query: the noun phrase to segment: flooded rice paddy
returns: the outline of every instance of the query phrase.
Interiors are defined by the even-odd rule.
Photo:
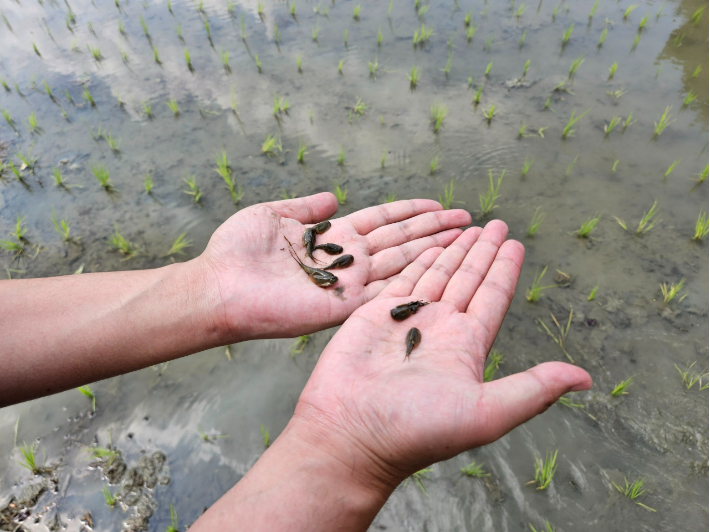
[[[572,360],[590,372],[596,384],[490,445],[432,466],[420,489],[414,481],[400,487],[374,521],[372,531],[544,530],[546,520],[559,531],[708,529],[708,376],[686,388],[680,372],[705,374],[708,366],[708,252],[706,238],[694,239],[697,219],[708,205],[708,9],[705,1],[583,2],[381,1],[283,2],[172,1],[0,0],[0,108],[7,114],[0,127],[0,232],[12,242],[18,215],[29,243],[22,258],[3,251],[0,263],[7,277],[20,278],[155,267],[198,255],[217,226],[238,209],[258,202],[340,188],[348,193],[338,215],[396,198],[429,197],[468,209],[484,225],[479,196],[504,172],[493,212],[527,248],[519,289],[494,348],[503,357],[493,379],[550,360]],[[3,409],[0,413],[0,530],[165,530],[172,504],[184,529],[241,477],[263,452],[262,425],[274,438],[283,429],[332,329],[311,336],[298,354],[294,340],[257,341],[214,350],[91,385],[97,405],[75,390]],[[53,471],[35,478],[18,464],[21,443],[35,444]],[[534,489],[535,459],[557,450],[557,470],[547,490]],[[116,230],[141,251],[129,261],[109,245]],[[216,171],[223,149],[233,169],[234,195]],[[64,243],[51,222],[52,212],[67,223],[79,243]],[[614,487],[642,478],[644,493],[632,501]],[[94,461],[85,448],[112,445],[121,456]],[[539,300],[529,303],[525,293],[546,266]],[[488,477],[466,477],[460,469],[473,461],[482,463]],[[182,255],[165,256],[182,233],[192,244]],[[268,134],[283,146],[268,157],[262,152]],[[675,297],[664,304],[661,287],[682,283]],[[576,236],[581,224],[600,217],[586,239]],[[108,171],[112,193],[101,187],[94,171]],[[120,500],[109,508],[101,491],[107,486]],[[435,105],[448,111],[438,126],[431,116]],[[637,225],[655,204],[657,212],[637,234]],[[542,220],[533,237],[527,234],[535,212]],[[626,393],[610,395],[615,386],[631,377]],[[578,120],[562,138],[573,112]],[[304,164],[298,163],[299,146],[305,146]],[[55,170],[68,185],[55,186]],[[192,177],[201,201],[185,181]]]

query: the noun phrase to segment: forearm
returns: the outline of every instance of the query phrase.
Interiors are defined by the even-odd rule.
[[[317,445],[298,434],[292,422],[264,453],[248,473],[228,492],[213,505],[189,530],[197,532],[211,532],[217,530],[225,532],[249,531],[253,532],[277,530],[287,532],[303,531],[314,532],[351,531],[366,531],[369,526],[393,490],[394,486],[368,481],[362,477],[366,470],[357,460],[347,463],[327,451],[329,445]]]
[[[215,318],[219,297],[208,290],[207,273],[199,262],[192,261],[151,270],[87,274],[38,279],[0,281],[0,329],[2,336],[0,343],[0,407],[54,393],[186,355],[223,343],[222,328]]]

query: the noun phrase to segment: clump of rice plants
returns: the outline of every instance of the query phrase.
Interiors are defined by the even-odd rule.
[[[297,155],[297,161],[302,164],[306,163],[305,162],[305,156],[308,152],[306,151],[307,147],[307,145],[300,140],[302,139],[299,139],[299,145]]]
[[[117,224],[115,224],[115,230],[109,241],[110,247],[124,256],[124,260],[131,259],[140,253],[140,248],[135,244],[126,239],[118,230]]]
[[[698,179],[693,180],[699,182],[697,183],[702,183],[706,181],[708,177],[709,169],[709,167],[707,163],[706,165],[702,172],[698,175]]]
[[[483,111],[483,115],[486,120],[490,124],[492,119],[497,113],[498,112],[495,105],[491,103],[491,106]]]
[[[654,137],[657,137],[661,135],[663,131],[667,128],[671,121],[669,112],[670,114],[671,106],[667,106],[658,121],[654,121],[655,126],[654,129]]]
[[[664,305],[668,303],[673,300],[682,288],[685,282],[685,278],[683,278],[676,284],[670,284],[664,283],[660,285],[663,298],[663,303]],[[680,298],[679,301],[680,302],[688,295],[686,294]]]
[[[113,184],[110,181],[110,175],[108,169],[104,166],[100,164],[95,164],[97,165],[92,166],[92,173],[99,183],[107,192],[111,192],[115,191]]]
[[[172,99],[171,99],[166,102],[167,107],[173,112],[175,118],[179,118],[180,112],[179,106],[176,100]]]
[[[343,147],[341,146],[338,153],[337,160],[337,164],[340,166],[344,166],[346,158],[345,152]]]
[[[616,385],[611,392],[612,397],[616,397],[628,394],[627,389],[633,381],[633,376],[623,381]]]
[[[575,232],[578,238],[588,238],[591,233],[600,220],[602,215],[596,215],[590,218],[583,222],[579,229]]]
[[[101,491],[104,497],[105,502],[108,507],[111,508],[115,507],[118,499],[117,499],[116,495],[112,494],[110,490],[109,486],[105,486]]]
[[[192,243],[191,239],[186,238],[186,233],[182,233],[174,240],[170,249],[165,256],[182,255],[185,249],[191,247]]]
[[[697,95],[691,90],[687,94],[684,99],[683,105],[686,106],[690,105],[690,103],[691,103],[697,99]]]
[[[78,387],[77,390],[83,395],[88,398],[92,401],[92,411],[94,411],[95,413],[96,407],[96,396],[88,385],[83,385],[85,386]]]
[[[171,524],[166,528],[166,532],[179,532],[178,519],[176,511],[171,502],[170,507],[170,512]]]
[[[337,181],[334,181],[334,194],[337,200],[340,205],[345,205],[347,198],[348,192],[346,188],[341,188]]]
[[[274,157],[279,153],[283,151],[282,148],[281,141],[276,137],[274,135],[268,134],[263,143],[262,144],[262,153],[270,157]]]
[[[625,11],[623,17],[624,20],[626,20],[631,13],[639,6],[637,5],[630,5]]]
[[[547,452],[544,460],[536,457],[534,462],[535,468],[535,479],[527,484],[536,484],[538,490],[543,490],[547,488],[551,482],[557,469],[556,461],[558,453],[556,449],[554,453]]]
[[[110,134],[106,134],[105,137],[106,142],[110,148],[114,153],[119,153],[120,151],[120,144],[121,140],[114,137]]]
[[[10,113],[7,109],[2,109],[0,112],[7,123],[13,130],[17,129],[15,127],[16,124]]]
[[[693,238],[693,240],[698,242],[703,240],[708,234],[710,228],[710,224],[707,213],[705,213],[701,210],[695,224],[695,232]]]
[[[152,175],[152,174],[149,170],[146,174],[146,175],[144,179],[144,189],[146,193],[147,194],[151,196],[154,185]]]
[[[414,481],[423,493],[426,494],[426,490],[422,481],[429,478],[428,474],[434,470],[432,469],[423,469],[414,473],[409,477],[405,480],[405,487],[411,478]]]
[[[598,47],[601,47],[605,41],[608,31],[609,30],[605,27],[600,35],[600,37],[597,44]]]
[[[407,76],[410,82],[410,86],[411,88],[415,88],[417,86],[421,72],[421,68],[417,67],[418,66],[413,65],[410,72]]]
[[[572,63],[569,70],[569,76],[568,74],[569,79],[573,78],[579,68],[584,61],[584,55],[582,54],[572,62]]]
[[[34,134],[41,134],[42,129],[39,127],[38,123],[37,118],[34,112],[31,112],[28,118],[29,131]]]
[[[484,194],[479,193],[479,201],[481,209],[481,216],[487,216],[498,206],[494,203],[500,196],[499,189],[507,169],[503,169],[499,178],[495,184],[492,175],[492,170],[489,170],[489,184],[486,193]]]
[[[439,168],[439,157],[437,154],[432,160],[430,163],[430,174],[434,174]]]
[[[621,494],[630,499],[635,501],[639,497],[646,491],[643,488],[645,477],[639,478],[630,483],[628,478],[624,475],[624,487],[620,486],[612,482],[614,486]],[[652,512],[656,512],[656,510],[647,506],[640,502],[636,501],[636,504]]]
[[[702,379],[708,376],[708,372],[703,373],[693,370],[693,368],[697,362],[697,360],[691,364],[686,364],[685,370],[681,370],[680,366],[673,364],[681,376],[683,384],[689,391],[697,382],[700,391],[710,388],[710,381],[703,384]]]
[[[613,130],[616,126],[620,124],[622,119],[618,116],[616,115],[612,115],[612,117],[609,123],[610,124],[605,124],[604,128],[605,136],[608,136]]]
[[[484,74],[487,78],[488,77],[492,69],[493,63],[492,59],[488,64],[485,70]]]
[[[54,182],[55,186],[61,188],[68,189],[72,187],[77,187],[81,188],[81,185],[70,184],[65,181],[62,174],[60,169],[56,167],[53,167],[53,175],[52,175]]]
[[[104,462],[108,465],[112,464],[116,458],[120,457],[121,453],[117,450],[110,447],[103,447],[95,446],[86,448],[85,451],[91,455],[91,458]]]
[[[558,345],[569,360],[570,362],[574,363],[574,361],[567,351],[565,345],[570,328],[573,315],[573,310],[571,310],[568,319],[566,326],[561,326],[555,316],[551,313],[551,317],[559,332],[556,334],[552,333],[545,323],[542,320],[538,319],[538,321],[553,340]]]
[[[439,202],[445,210],[451,209],[454,202],[454,182],[453,178],[452,178],[448,187],[444,185],[444,194],[443,199],[441,195],[438,196]]]
[[[202,193],[198,187],[195,176],[188,176],[184,181],[189,188],[183,191],[183,192],[193,197],[193,201],[196,203],[199,203],[202,195]]]
[[[260,428],[262,439],[265,448],[269,447],[271,442],[270,438],[270,434],[263,424],[262,424]]]
[[[703,5],[695,11],[691,17],[691,21],[696,25],[700,22],[701,18],[706,6]]]
[[[68,244],[79,244],[79,239],[70,235],[70,228],[68,222],[64,219],[58,221],[56,213],[53,206],[52,210],[52,214],[51,221],[55,230],[60,236],[62,239],[62,241]]]
[[[189,51],[186,47],[184,50],[184,55],[188,69],[192,72],[195,70],[191,61],[191,56]]]
[[[479,478],[490,476],[490,474],[485,471],[482,464],[477,464],[474,460],[473,462],[464,467],[461,468],[461,472],[465,475],[470,477]]]
[[[222,178],[225,183],[226,188],[229,190],[232,201],[235,205],[239,203],[243,195],[243,191],[241,186],[237,187],[234,179],[231,174],[231,167],[226,155],[226,150],[222,149],[221,156],[217,156],[216,161],[217,167],[215,170]]]
[[[526,229],[526,235],[529,237],[534,237],[538,230],[541,224],[544,220],[546,215],[544,212],[540,212],[540,206],[538,206],[535,211]]]
[[[489,353],[487,364],[484,370],[484,374],[483,379],[484,382],[490,382],[498,371],[499,367],[502,362],[503,356],[499,351],[494,349]]]
[[[576,130],[571,128],[590,111],[588,110],[577,116],[576,115],[576,110],[573,111],[569,119],[567,124],[563,130],[562,134],[562,138],[565,139],[573,135]]]
[[[437,103],[430,107],[430,115],[433,128],[435,133],[438,132],[448,112],[448,108],[445,106]]]
[[[570,23],[565,30],[562,37],[562,45],[563,47],[568,43],[571,38],[571,37],[574,27],[573,23],[570,22]]]
[[[38,449],[38,445],[36,442],[29,446],[26,442],[20,447],[20,450],[22,457],[21,461],[16,462],[21,466],[31,471],[35,475],[40,475],[46,468],[38,463],[36,455]]]
[[[482,96],[483,85],[481,84],[477,88],[472,101],[474,105],[478,105],[480,102],[481,94]]]
[[[541,282],[546,272],[548,267],[546,265],[540,273],[536,272],[533,278],[532,286],[526,290],[526,299],[530,302],[537,302],[542,296],[543,291],[556,286],[554,285],[541,286]]]

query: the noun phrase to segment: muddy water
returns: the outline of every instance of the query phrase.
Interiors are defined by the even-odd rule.
[[[373,530],[525,530],[530,522],[539,530],[547,519],[559,530],[699,530],[708,527],[708,391],[684,388],[675,365],[708,368],[708,244],[691,241],[699,211],[707,209],[707,183],[694,183],[708,160],[708,10],[695,25],[690,18],[703,2],[644,2],[624,20],[625,4],[602,0],[590,20],[591,2],[531,3],[516,17],[520,3],[432,2],[420,17],[411,2],[379,2],[363,1],[359,21],[352,18],[355,2],[297,3],[295,19],[285,3],[265,2],[262,21],[255,3],[237,4],[230,16],[226,2],[206,1],[200,13],[193,2],[147,2],[111,3],[69,2],[77,23],[66,29],[67,4],[1,1],[7,24],[0,23],[0,73],[12,90],[0,90],[0,107],[11,112],[19,133],[1,124],[2,154],[31,151],[39,159],[34,175],[25,169],[26,187],[9,177],[0,187],[0,229],[10,231],[17,215],[26,216],[29,239],[43,248],[34,260],[15,262],[3,254],[1,264],[13,278],[52,275],[162,266],[172,240],[185,231],[194,244],[180,260],[200,254],[213,230],[236,209],[215,170],[214,156],[224,147],[244,193],[239,207],[291,194],[304,195],[334,188],[334,180],[349,191],[340,215],[384,201],[387,196],[438,198],[453,178],[455,201],[479,217],[479,194],[486,191],[489,169],[496,177],[506,168],[495,212],[526,245],[527,255],[519,289],[495,347],[504,357],[498,376],[520,371],[542,361],[567,359],[540,325],[573,316],[565,350],[596,379],[594,389],[571,398],[584,409],[559,405],[495,443],[433,466],[423,492],[412,482],[398,489],[373,524]],[[248,470],[263,450],[261,424],[275,437],[287,422],[302,388],[332,330],[315,334],[302,353],[291,358],[292,340],[253,342],[231,347],[231,361],[221,348],[92,385],[98,399],[96,416],[86,398],[74,391],[0,410],[0,507],[36,480],[17,464],[17,443],[37,441],[48,462],[60,465],[55,483],[40,498],[23,527],[40,531],[57,521],[76,531],[89,510],[96,530],[118,530],[130,516],[150,514],[148,530],[164,530],[173,503],[182,526],[190,523]],[[99,490],[106,484],[83,448],[95,444],[117,446],[129,469],[159,449],[168,457],[163,473],[171,482],[143,489],[144,500],[125,509],[108,509]],[[533,459],[557,448],[559,468],[550,487],[543,492],[525,484],[534,477]],[[567,274],[534,305],[523,297],[537,269],[549,266],[544,284],[555,284],[556,269]],[[144,253],[126,262],[107,246],[114,225]],[[646,477],[643,509],[613,489],[625,478]],[[81,239],[82,247],[62,245],[49,220],[52,206]],[[642,237],[632,235],[637,222],[657,199],[660,222]],[[92,164],[106,165],[119,195],[108,197],[90,173]],[[261,156],[261,145],[268,133],[281,138],[285,152],[275,159]],[[674,301],[663,307],[659,285],[684,279],[685,287]],[[484,480],[462,477],[459,469],[475,459],[492,474]],[[438,135],[432,131],[429,108],[438,102],[449,110]],[[184,193],[186,176],[194,175],[204,195],[200,206]],[[590,240],[572,235],[584,220],[602,214]],[[524,235],[536,207],[547,215],[534,239]],[[119,154],[91,135],[100,128],[121,140]],[[423,24],[435,30],[426,45],[413,47],[411,35]],[[287,98],[292,109],[275,120],[272,109],[274,94]],[[64,192],[51,184],[53,165],[76,187]],[[560,135],[572,112],[586,112],[569,139]],[[653,127],[667,106],[673,122],[657,139]],[[625,119],[632,113],[632,125],[603,133],[613,114]],[[628,395],[611,398],[610,389],[633,375]],[[413,90],[406,76],[413,64],[421,68],[421,80]],[[295,162],[299,141],[308,144],[305,166]],[[469,43],[463,17],[470,11],[476,31]],[[27,117],[34,111],[42,134],[29,134]],[[145,173],[153,172],[154,193],[143,193]],[[103,60],[94,62],[85,45],[100,48]],[[182,111],[177,119],[165,104],[174,98]],[[351,112],[359,98],[368,108],[361,117]],[[581,56],[585,60],[570,80],[569,65]],[[97,102],[94,108],[81,98],[85,86]],[[482,114],[493,104],[498,111],[489,124]],[[229,435],[206,443],[197,428],[211,435]],[[686,107],[682,103],[689,90],[700,96]],[[566,47],[560,42],[570,23],[574,29]],[[228,51],[231,71],[223,69],[221,52]],[[520,171],[526,159],[535,159],[526,177]],[[193,73],[185,66],[184,49],[190,50]],[[471,103],[477,87],[483,87],[479,106]],[[45,95],[43,79],[51,86],[56,102]],[[430,174],[430,161],[439,156],[439,170]],[[367,63],[377,60],[377,73],[370,77]],[[620,228],[613,216],[626,220],[630,233]],[[681,160],[667,179],[663,175],[674,160]],[[146,117],[143,102],[152,103],[153,118]],[[145,37],[138,15],[145,19],[151,39]],[[336,162],[341,148],[347,157],[343,166]],[[604,27],[608,34],[602,46],[596,46]],[[616,61],[619,69],[609,80],[609,67]],[[596,285],[596,300],[586,299]],[[452,53],[449,75],[443,72]]]

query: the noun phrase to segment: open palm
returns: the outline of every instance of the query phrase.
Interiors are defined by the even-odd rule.
[[[300,398],[295,417],[314,427],[325,427],[326,439],[336,438],[333,451],[356,472],[373,471],[374,478],[394,485],[419,468],[494,440],[544,410],[566,392],[591,387],[591,379],[584,370],[564,363],[549,363],[488,383],[483,383],[484,364],[514,294],[524,255],[522,244],[505,240],[508,229],[500,220],[489,223],[484,230],[475,227],[464,232],[447,250],[428,249],[375,298],[353,313],[327,346]],[[401,323],[391,319],[389,312],[394,306],[414,300],[432,302]],[[405,359],[405,337],[412,326],[421,330],[421,344]]]
[[[306,228],[333,215],[337,209],[337,202],[332,194],[324,193],[313,196],[257,205],[244,209],[231,217],[215,232],[202,258],[212,273],[220,308],[216,314],[224,319],[227,330],[240,330],[234,341],[252,338],[287,337],[309,333],[342,323],[353,311],[376,296],[404,268],[425,251],[433,247],[446,247],[462,233],[458,227],[470,224],[470,215],[464,210],[443,210],[439,203],[429,200],[400,201],[358,211],[342,218],[332,220],[332,227],[318,238],[317,243],[334,243],[344,247],[344,254],[354,255],[354,263],[350,267],[332,271],[339,279],[338,283],[326,289],[316,287],[290,254],[284,236],[293,243],[301,260],[309,266],[322,267],[335,259],[319,250],[313,254],[322,264],[314,264],[306,255],[300,240]]]

